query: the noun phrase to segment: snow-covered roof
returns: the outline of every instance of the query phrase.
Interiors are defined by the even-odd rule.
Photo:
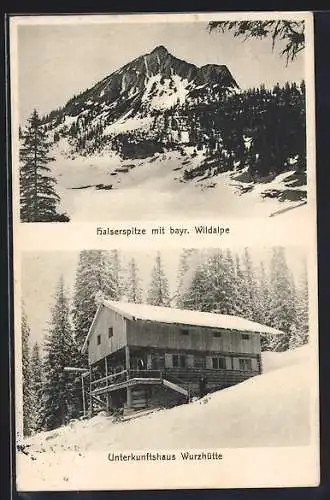
[[[132,320],[141,320],[158,322],[163,323],[172,323],[184,325],[189,325],[232,330],[240,332],[250,332],[277,335],[281,335],[285,333],[277,329],[248,320],[238,316],[204,312],[167,307],[162,307],[149,305],[107,300],[103,300],[102,305],[116,312],[126,318]],[[91,327],[87,336],[82,350],[85,351],[87,347],[87,342],[89,338],[98,313],[97,312]]]

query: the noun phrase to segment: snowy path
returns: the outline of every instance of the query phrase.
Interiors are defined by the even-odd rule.
[[[226,217],[268,217],[274,212],[289,206],[272,199],[262,200],[260,193],[250,192],[240,196],[227,174],[220,175],[215,178],[204,181],[196,181],[182,182],[182,176],[184,157],[173,154],[161,155],[145,160],[123,161],[115,157],[83,160],[58,160],[54,167],[54,172],[58,180],[58,190],[62,200],[62,209],[68,213],[72,221],[129,220],[173,220]],[[201,160],[198,157],[191,161],[196,163]]]

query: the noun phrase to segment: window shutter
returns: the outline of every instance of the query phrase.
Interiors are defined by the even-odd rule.
[[[237,358],[232,358],[233,364],[233,368],[234,370],[238,370],[239,368],[239,359]]]
[[[252,358],[252,370],[257,371],[258,371],[258,367],[257,360],[256,358]]]
[[[227,356],[226,359],[226,368],[229,370],[233,369],[232,368],[232,358],[229,356]]]
[[[212,357],[208,356],[206,358],[206,368],[211,369],[212,369]]]
[[[172,359],[172,355],[167,353],[165,353],[165,368],[172,368],[173,366]]]
[[[194,356],[193,354],[189,354],[187,357],[187,367],[190,368],[194,367]]]

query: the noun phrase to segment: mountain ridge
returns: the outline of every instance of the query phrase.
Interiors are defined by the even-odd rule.
[[[60,115],[76,116],[94,106],[96,112],[104,111],[99,107],[106,107],[113,108],[115,119],[127,112],[131,102],[125,105],[125,101],[134,101],[137,109],[144,102],[143,106],[146,110],[155,109],[165,109],[172,106],[176,102],[184,103],[187,98],[201,86],[216,88],[220,90],[235,91],[239,87],[226,65],[208,64],[199,67],[194,64],[173,56],[163,45],[159,45],[149,52],[134,59],[108,75],[95,84],[69,99],[65,105],[58,110],[50,112],[44,119],[44,123],[49,123],[55,114]],[[168,99],[163,104],[161,98],[177,94],[176,98]],[[159,97],[158,102],[152,99],[157,93]],[[123,113],[116,112],[115,107],[121,108]],[[148,95],[143,97],[147,90]]]
[[[76,99],[83,95],[89,97],[99,92],[98,98],[106,94],[111,98],[111,91],[116,91],[125,92],[132,82],[140,91],[146,83],[146,79],[157,74],[161,74],[165,79],[172,77],[174,68],[179,76],[188,80],[189,83],[193,82],[197,85],[205,84],[209,78],[213,84],[234,88],[238,88],[237,83],[231,74],[226,65],[208,64],[199,67],[192,63],[187,62],[174,56],[162,45],[156,47],[151,51],[138,57],[111,73],[93,86],[79,94]]]

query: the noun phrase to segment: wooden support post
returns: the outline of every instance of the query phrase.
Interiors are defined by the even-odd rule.
[[[84,418],[86,417],[86,406],[85,395],[84,382],[84,378],[82,373],[81,376],[82,392],[83,414]]]
[[[125,346],[125,367],[127,371],[127,380],[129,377],[129,373],[128,373],[130,369],[130,353],[129,346]]]
[[[106,410],[108,414],[110,411],[110,404],[111,400],[110,396],[110,392],[107,392],[106,395]],[[108,370],[107,355],[105,358],[105,376],[108,377]],[[109,381],[107,379],[106,381],[106,385],[109,385]]]
[[[127,372],[127,380],[129,380],[130,374],[130,353],[129,346],[126,345],[125,348],[125,365]],[[131,388],[127,387],[127,408],[130,409],[132,405],[132,397]]]
[[[262,372],[262,359],[261,354],[257,354],[257,359],[258,371],[260,375]]]
[[[91,392],[92,390],[92,367],[90,364],[89,369],[89,405],[89,416],[92,417],[93,409],[93,404]]]

